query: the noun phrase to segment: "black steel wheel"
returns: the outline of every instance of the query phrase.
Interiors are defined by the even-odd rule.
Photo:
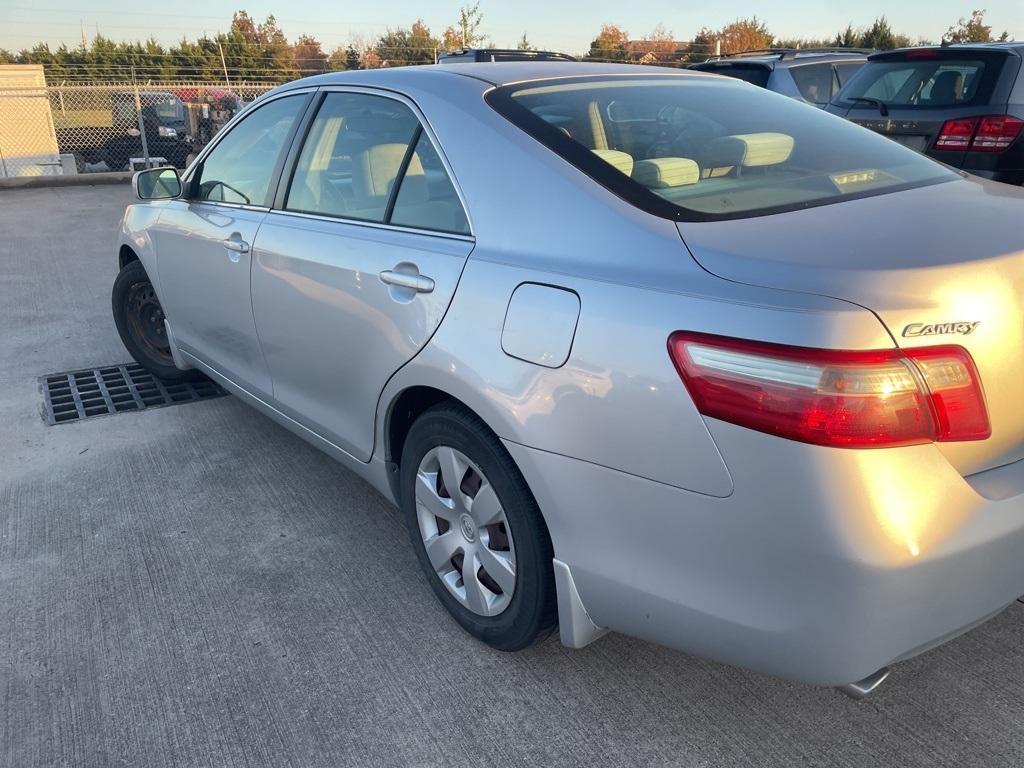
[[[112,310],[119,334],[127,350],[137,362],[156,377],[166,381],[192,380],[202,378],[202,374],[193,370],[180,370],[174,364],[164,322],[165,316],[157,294],[141,262],[136,260],[127,264],[116,277],[112,294]]]

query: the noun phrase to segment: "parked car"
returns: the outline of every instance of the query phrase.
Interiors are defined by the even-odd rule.
[[[1024,592],[1024,412],[1018,398],[1024,369],[1023,190],[971,178],[823,111],[722,76],[617,65],[542,62],[423,67],[332,73],[283,85],[235,117],[181,178],[173,168],[140,172],[134,182],[143,203],[128,207],[122,224],[112,311],[125,346],[144,367],[165,380],[203,373],[363,477],[403,510],[417,556],[438,599],[467,632],[498,649],[520,650],[559,625],[563,643],[580,648],[609,629],[782,676],[863,693],[884,677],[884,667],[954,637],[1002,610]]]
[[[131,159],[144,157],[146,150],[152,158],[163,158],[166,163],[183,170],[194,150],[191,136],[187,135],[182,121],[168,119],[157,104],[146,104],[141,111],[142,122],[146,133],[146,143],[144,147],[138,121],[133,125],[125,120],[119,125],[120,132],[106,141],[101,150],[103,159],[109,169],[116,171],[129,169]]]
[[[478,49],[466,48],[441,53],[438,57],[438,64],[445,64],[479,62],[545,61],[576,61],[575,57],[562,53],[546,51],[490,48],[486,49]]]
[[[730,76],[820,107],[825,107],[833,95],[865,62],[870,51],[865,49],[819,48],[807,49],[772,48],[748,51],[711,58],[707,61],[691,65],[691,69]]]
[[[1024,43],[994,43],[912,48],[871,55],[865,67],[838,92],[827,109],[953,167],[994,180],[1020,185],[1024,182],[1024,142],[1019,140],[1024,124],[1024,73],[1021,66]]]

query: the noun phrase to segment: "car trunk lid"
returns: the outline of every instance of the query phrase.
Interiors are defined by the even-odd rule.
[[[1024,190],[981,180],[956,179],[949,182],[779,214],[715,222],[681,222],[678,229],[694,258],[708,271],[723,278],[752,285],[831,296],[864,306],[879,316],[898,346],[905,348],[945,344],[958,344],[969,350],[981,374],[993,435],[985,441],[938,444],[946,456],[964,476],[1024,458],[1024,331],[1024,234],[1019,226]]]

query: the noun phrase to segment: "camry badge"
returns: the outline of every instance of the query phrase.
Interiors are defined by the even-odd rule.
[[[931,324],[914,323],[906,325],[902,333],[902,337],[913,337],[954,334],[965,335],[970,335],[980,326],[980,321],[971,321],[969,322],[954,322]]]

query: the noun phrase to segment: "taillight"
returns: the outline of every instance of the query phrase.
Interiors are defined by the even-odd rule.
[[[1024,121],[1007,115],[981,117],[971,148],[976,151],[1002,151],[1009,147],[1018,136],[1024,126]]]
[[[954,150],[966,150],[969,146],[977,124],[977,118],[947,120],[942,127],[935,145],[935,149]]]
[[[935,144],[935,149],[952,150],[993,151],[1002,151],[1008,148],[1024,130],[1024,120],[1008,115],[995,115],[978,118],[974,117],[949,120],[944,123]]]
[[[957,345],[906,350],[852,351],[810,349],[679,331],[670,336],[667,348],[699,412],[707,416],[788,439],[821,445],[850,448],[905,445],[935,441],[981,440],[990,436],[990,429],[978,372],[968,352]]]

